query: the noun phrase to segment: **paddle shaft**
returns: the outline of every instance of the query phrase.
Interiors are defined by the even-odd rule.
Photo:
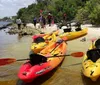
[[[57,57],[62,57],[69,56],[78,57],[82,57],[84,55],[83,52],[78,52],[69,54],[61,55],[57,55],[49,56],[45,56],[37,54],[35,55],[36,57],[39,56],[48,58]],[[15,61],[17,61],[30,60],[30,58],[25,58],[27,59],[19,59]]]
[[[57,57],[61,57],[68,56],[72,56],[69,54],[65,55],[59,55],[49,56],[45,58]],[[15,61],[20,61],[29,60],[31,59],[27,58],[25,59],[19,59]]]
[[[15,61],[20,61],[29,60],[31,59],[27,58],[25,59],[19,59]]]
[[[56,56],[50,56],[46,58],[57,57],[61,57],[68,56],[72,56],[70,55],[60,55]],[[15,61],[20,61],[29,60],[31,59],[27,58],[25,59],[19,59]]]
[[[72,56],[70,55],[60,55],[56,56],[50,56],[46,58],[57,57],[61,57],[68,56]],[[27,58],[25,59],[19,59],[15,61],[20,61],[29,60],[31,59]]]
[[[60,58],[59,57],[71,56],[78,57],[82,57],[83,56],[83,52],[75,52],[77,53],[72,53],[68,55],[57,55],[49,56],[37,55],[39,54],[33,56],[36,57],[37,57],[38,60],[38,56],[40,56],[39,59],[43,59],[41,58],[46,57],[48,59],[49,58],[56,57]],[[10,64],[14,62],[19,61],[30,60],[30,58],[23,59],[19,59],[9,58],[2,58],[4,59],[0,59],[0,66]],[[33,57],[33,59],[34,59],[34,58]]]
[[[65,55],[59,55],[49,56],[46,58],[57,57],[61,57],[68,56],[72,56],[69,54]]]

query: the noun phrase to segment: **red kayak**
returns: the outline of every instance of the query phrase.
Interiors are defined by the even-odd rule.
[[[45,74],[49,72],[55,68],[63,61],[64,57],[58,55],[64,55],[66,54],[67,44],[63,41],[59,42],[61,43],[57,42],[53,42],[50,44],[38,54],[33,54],[30,56],[34,59],[32,60],[31,60],[23,64],[20,68],[18,75],[19,79],[23,80],[25,82],[31,82],[38,77]],[[50,56],[54,56],[55,57],[50,57]],[[57,57],[58,56],[60,57]]]

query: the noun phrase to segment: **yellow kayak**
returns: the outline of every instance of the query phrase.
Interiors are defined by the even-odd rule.
[[[60,38],[67,37],[68,40],[67,41],[79,38],[87,34],[88,30],[89,29],[85,28],[79,31],[67,32],[59,35]]]
[[[53,31],[52,33],[45,33],[45,36],[42,37],[45,39],[51,39],[52,38],[52,34],[56,35],[57,36],[59,32],[59,30],[55,30],[57,31]]]
[[[92,44],[85,55],[83,60],[82,63],[82,72],[85,76],[89,78],[93,81],[96,81],[100,76],[100,44],[99,46],[100,42],[100,39],[98,40]],[[99,44],[98,42],[99,40]],[[98,43],[98,44],[97,45],[97,43]],[[98,49],[98,47],[99,47],[99,48]]]
[[[53,34],[48,34],[44,36],[43,37],[44,41],[42,42],[37,43],[33,42],[31,46],[31,50],[35,53],[38,53],[39,52],[46,47],[49,43],[54,42],[56,42],[57,38],[56,36],[58,32],[59,31],[52,33]]]

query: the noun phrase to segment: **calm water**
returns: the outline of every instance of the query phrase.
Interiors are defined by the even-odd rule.
[[[0,54],[5,53],[7,48],[12,44],[17,43],[18,42],[17,37],[17,35],[10,35],[6,33],[8,29],[3,29],[1,30],[0,31]]]
[[[11,35],[11,36],[5,32],[9,31],[7,30],[9,29],[1,29],[0,32],[0,54],[4,53],[4,52],[9,45],[17,42],[18,40],[17,39],[17,35]],[[8,22],[0,21],[0,25],[6,25],[10,23],[11,22]]]
[[[10,22],[0,21],[0,25],[7,25],[8,24],[12,22]]]
[[[0,21],[0,28],[6,26],[11,23],[13,22],[10,22]]]
[[[28,36],[22,37],[18,35],[10,35],[7,33],[5,33],[9,30],[7,28],[5,29],[0,30],[0,58],[13,58],[17,59],[24,58],[28,58],[29,53],[31,44],[32,42],[31,36]],[[21,61],[23,62],[16,62],[9,65],[1,66],[0,67],[0,85],[16,85],[17,79],[18,79],[17,76],[18,71],[20,66],[22,66],[20,65],[26,61]]]
[[[7,28],[5,29],[0,30],[0,57],[12,57],[12,55],[19,57],[20,57],[22,56],[17,56],[19,54],[19,50],[21,54],[22,51],[28,50],[26,51],[29,51],[31,44],[32,40],[31,42],[31,36],[28,36],[22,37],[17,34],[15,35],[10,35],[7,33],[5,33],[9,30]],[[17,55],[15,55],[16,53]]]

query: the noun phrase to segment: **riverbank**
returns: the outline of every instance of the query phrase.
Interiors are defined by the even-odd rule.
[[[40,77],[36,80],[29,84],[19,84],[19,80],[17,76],[18,71],[20,67],[25,61],[12,63],[12,64],[0,67],[0,85],[16,85],[17,82],[17,85],[100,85],[100,81],[98,80],[97,82],[93,82],[89,79],[83,76],[81,72],[81,64],[83,57],[79,58],[75,58],[71,56],[67,56],[69,57],[65,57],[64,61],[62,62],[61,66],[58,66],[60,67],[56,69],[51,72],[45,76]],[[99,35],[100,31],[100,28],[98,27],[93,27],[92,25],[88,25],[89,24],[85,25],[82,25],[82,28],[88,28],[88,34],[85,36],[71,41],[66,42],[68,43],[67,54],[69,54],[75,52],[81,51],[85,53],[88,49],[91,44],[91,39],[94,38],[99,38],[100,34]],[[22,58],[27,58],[29,54],[28,54],[30,50],[31,43],[32,41],[31,36],[26,36],[22,37],[19,41],[20,42],[14,43],[8,46],[5,51],[4,51],[3,50],[4,54],[2,54],[2,58],[4,56],[6,57],[19,59]],[[85,37],[86,39],[86,41],[82,42],[81,40]],[[44,31],[49,32],[50,28],[49,30],[48,28]],[[51,28],[52,30],[57,29],[54,27],[54,28],[55,29]],[[7,50],[7,53],[4,52],[6,52]]]
[[[17,24],[13,24],[12,26],[8,27],[9,29],[7,33],[12,34],[18,34],[22,36],[27,35],[33,35],[39,33],[43,32],[42,31],[35,28],[33,24],[32,23],[28,23],[25,27],[22,25],[21,24],[21,29],[19,30],[17,26]]]
[[[10,27],[9,26],[9,31],[6,33],[13,34],[19,34],[23,36],[26,35],[33,35],[39,33],[44,33],[48,32],[49,33],[55,30],[57,30],[57,25],[56,24],[50,25],[52,26],[47,25],[43,28],[42,29],[39,23],[37,23],[35,28],[34,24],[30,23],[26,23],[28,24],[24,27],[25,26],[21,25],[21,29],[19,31],[17,26],[18,25],[14,24]]]

